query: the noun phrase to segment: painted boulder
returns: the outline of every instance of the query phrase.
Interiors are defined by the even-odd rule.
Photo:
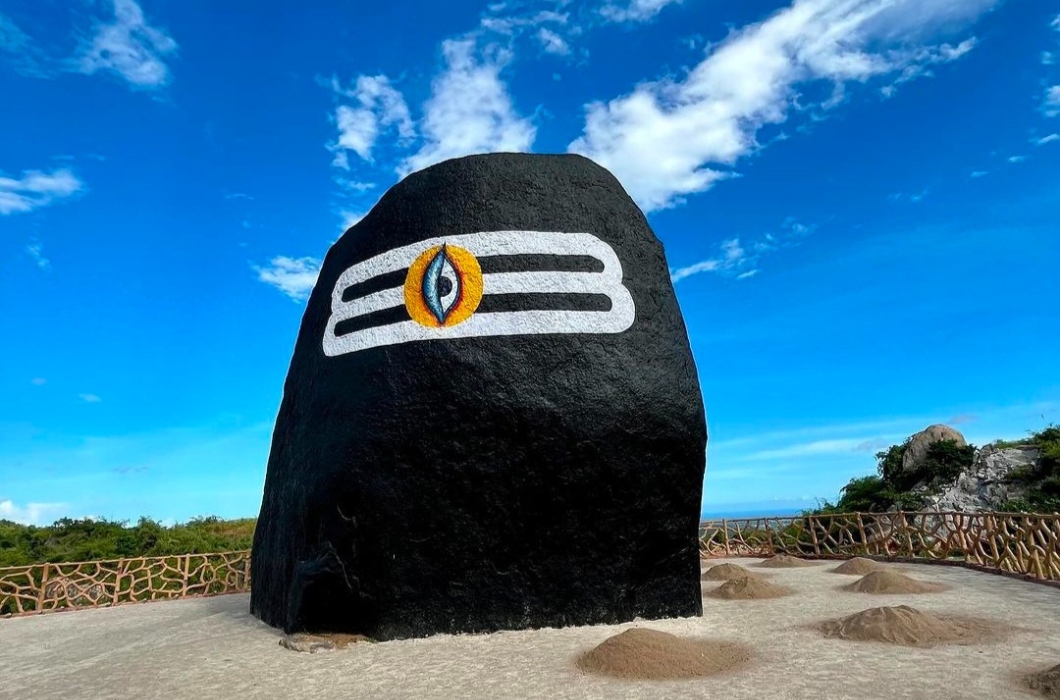
[[[344,631],[381,639],[699,615],[701,610],[697,532],[705,461],[706,426],[696,370],[661,244],[612,174],[581,156],[494,154],[450,160],[410,175],[387,192],[365,218],[346,232],[329,250],[304,314],[274,432],[252,557],[252,613],[285,631]]]

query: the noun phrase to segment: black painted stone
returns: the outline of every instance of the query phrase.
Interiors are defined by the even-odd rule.
[[[364,219],[345,233],[329,250],[303,318],[276,424],[253,549],[251,613],[286,631],[346,631],[384,640],[428,635],[692,616],[702,613],[697,535],[707,432],[696,369],[661,245],[639,210],[609,171],[578,155],[493,154],[450,160],[410,175],[387,192]],[[379,253],[433,236],[504,230],[590,232],[611,245],[622,263],[625,283],[636,305],[635,323],[623,333],[525,335],[408,342],[328,358],[321,348],[333,290],[342,271]],[[592,269],[593,260],[537,259],[540,269]],[[496,312],[521,301],[486,296],[477,313]],[[511,260],[482,258],[483,273],[503,271]],[[382,288],[402,283],[399,273],[382,282]],[[389,313],[408,320],[404,307]]]

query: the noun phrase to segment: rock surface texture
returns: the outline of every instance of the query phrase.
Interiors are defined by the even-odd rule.
[[[277,418],[253,548],[251,612],[283,630],[354,632],[379,640],[431,635],[700,615],[702,609],[697,535],[707,431],[697,374],[661,244],[632,200],[609,172],[581,156],[493,154],[446,161],[404,178],[329,249],[302,321]]]
[[[1007,476],[1015,469],[1035,466],[1039,457],[1039,449],[1033,446],[1024,446],[1000,448],[993,445],[987,445],[976,451],[972,466],[960,474],[954,482],[943,487],[941,492],[927,497],[927,507],[934,510],[972,512],[993,511],[1006,501],[1021,498],[1026,490],[1018,484],[1008,483]]]

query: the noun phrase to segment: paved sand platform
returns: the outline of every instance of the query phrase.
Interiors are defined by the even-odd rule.
[[[468,700],[519,699],[637,699],[880,700],[1031,699],[1012,679],[1020,672],[1042,670],[1060,663],[1060,589],[960,568],[903,563],[890,565],[917,579],[949,585],[948,591],[916,595],[871,595],[840,590],[858,578],[829,573],[839,562],[825,562],[815,567],[768,570],[772,581],[795,590],[792,596],[769,600],[723,600],[705,597],[703,617],[616,625],[453,636],[358,645],[310,654],[291,651],[279,645],[280,633],[248,615],[249,595],[167,601],[0,620],[0,698],[26,700],[102,700],[112,698],[195,700],[262,698]],[[634,626],[678,634],[747,643],[756,650],[752,665],[728,675],[683,681],[625,681],[586,675],[574,668],[574,657],[612,635]],[[851,614],[870,607],[908,605],[932,613],[982,616],[1022,628],[1003,643],[923,649],[824,638],[804,627],[809,622]],[[730,558],[704,562],[704,568],[727,561],[747,566],[761,559]],[[704,582],[705,591],[720,583]]]

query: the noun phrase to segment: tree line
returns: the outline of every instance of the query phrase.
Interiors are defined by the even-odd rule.
[[[126,558],[219,552],[250,549],[256,519],[223,520],[214,516],[205,516],[168,527],[148,517],[141,517],[134,526],[127,522],[102,519],[77,519],[63,518],[48,526],[24,525],[7,520],[0,520],[0,567],[28,565],[32,564],[106,560]]]

